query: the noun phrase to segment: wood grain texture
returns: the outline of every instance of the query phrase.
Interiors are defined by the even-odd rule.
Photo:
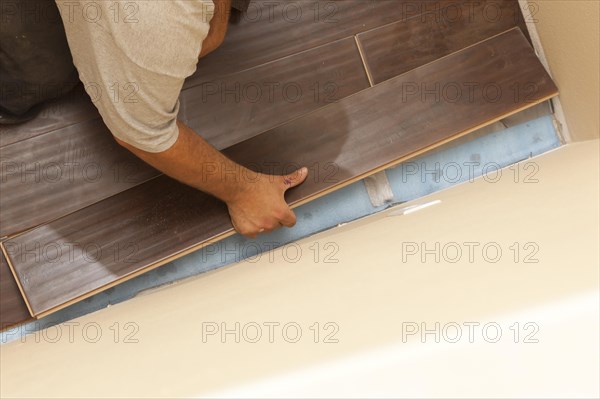
[[[22,231],[70,213],[129,188],[158,175],[158,171],[152,168],[116,143],[100,119],[94,119],[9,145],[0,149],[2,194],[0,198],[0,237]]]
[[[350,37],[334,42],[237,73],[214,79],[209,77],[199,85],[185,90],[181,96],[180,118],[218,149],[222,149],[254,136],[287,121],[357,92],[369,86],[365,71],[354,38]]]
[[[460,1],[456,0],[439,8],[439,12],[426,14],[361,33],[357,37],[366,60],[367,66],[374,82],[379,83],[497,34],[516,26],[527,32],[517,0],[498,0]]]
[[[15,325],[28,321],[32,318],[29,312],[6,260],[3,253],[0,252],[0,331]]]
[[[518,28],[504,33],[317,110],[309,114],[228,148],[224,152],[234,160],[255,170],[279,174],[303,165],[310,167],[309,176],[303,184],[287,192],[286,200],[294,207],[455,139],[556,95],[558,90]],[[3,242],[34,315],[43,315],[149,270],[233,233],[226,206],[209,196],[162,176],[120,194]],[[463,89],[462,95],[450,98],[445,89],[458,86]],[[55,248],[54,256],[45,255],[44,248]],[[29,247],[38,251],[38,256],[32,256]],[[499,89],[494,96],[490,86]],[[437,86],[439,95],[431,92]]]
[[[201,83],[208,77],[215,78],[251,68],[365,31],[397,21],[402,21],[426,13],[434,13],[442,7],[458,0],[306,0],[286,1],[252,0],[247,11],[237,23],[231,24],[224,42],[221,47],[201,60],[196,73],[187,80],[184,87],[190,87]]]

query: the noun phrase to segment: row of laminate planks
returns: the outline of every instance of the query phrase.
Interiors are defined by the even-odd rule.
[[[470,2],[442,1],[435,6],[429,1],[413,16],[414,9],[377,2],[348,1],[336,3],[337,22],[330,25],[316,19],[294,24],[279,15],[262,24],[247,20],[232,28],[224,46],[199,64],[198,72],[187,81],[181,97],[181,118],[233,159],[252,168],[277,173],[305,164],[313,171],[306,183],[288,193],[287,202],[297,205],[555,95],[556,89],[518,28],[473,47],[468,46],[522,24],[516,1],[500,1],[503,17],[492,22],[483,13],[486,5],[474,9]],[[24,306],[6,263],[2,262],[2,322],[4,326],[48,313],[233,233],[225,206],[218,201],[161,175],[115,144],[90,103],[82,105],[84,93],[75,93],[63,101],[56,112],[50,112],[2,137],[2,226],[2,235],[9,236],[2,244],[29,308]],[[469,96],[441,102],[442,90],[470,89]],[[492,99],[483,87],[500,88],[501,95]],[[315,2],[298,2],[307,13]],[[457,9],[470,17],[456,19]],[[452,19],[443,16],[454,10]],[[370,88],[369,79],[378,86]]]

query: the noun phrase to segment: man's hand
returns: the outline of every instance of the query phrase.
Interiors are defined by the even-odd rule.
[[[182,182],[223,200],[228,206],[232,222],[237,231],[250,237],[254,237],[259,233],[270,231],[282,226],[292,227],[297,219],[283,198],[285,191],[302,183],[306,178],[308,171],[305,167],[287,176],[274,176],[254,173],[224,156],[182,122],[178,122],[179,136],[174,145],[166,151],[155,153],[145,152],[117,139],[119,143],[143,160],[166,174]],[[222,171],[235,171],[236,175],[231,179],[229,173],[225,176]]]
[[[260,233],[269,232],[283,226],[290,227],[295,226],[296,218],[293,212],[284,199],[285,191],[302,183],[306,178],[308,172],[306,168],[302,168],[293,173],[285,176],[276,176],[261,174],[256,175],[256,177],[242,185],[243,189],[239,190],[234,198],[227,202],[228,207],[233,226],[240,233],[248,237],[254,238]]]

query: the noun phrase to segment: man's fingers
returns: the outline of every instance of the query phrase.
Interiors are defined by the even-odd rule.
[[[286,227],[293,227],[296,223],[296,217],[294,213],[290,208],[283,216],[280,220],[280,224]]]
[[[259,229],[246,223],[245,222],[243,226],[238,226],[235,221],[233,217],[230,217],[233,227],[238,233],[248,238],[255,238],[257,237],[257,233],[263,233]]]
[[[254,238],[259,234],[268,233],[281,227],[281,226],[292,227],[296,224],[296,217],[294,213],[291,209],[285,202],[283,193],[288,189],[297,186],[306,180],[308,173],[308,169],[305,166],[292,173],[284,176],[266,176],[258,182],[262,184],[258,188],[257,195],[247,197],[242,203],[228,204],[233,226],[236,231],[247,237]],[[279,179],[279,183],[275,180],[272,178]]]
[[[282,177],[284,185],[284,189],[286,190],[293,187],[297,186],[303,182],[306,178],[308,174],[308,169],[305,167],[303,167],[292,173]]]

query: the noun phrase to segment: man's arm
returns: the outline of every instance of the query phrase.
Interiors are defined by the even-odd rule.
[[[223,41],[227,28],[230,0],[164,1],[163,2],[145,1],[139,4],[139,22],[135,24],[124,24],[105,17],[92,24],[78,13],[72,18],[67,14],[61,13],[74,62],[84,83],[90,87],[97,87],[103,95],[95,96],[94,102],[107,126],[120,144],[145,161],[175,179],[219,198],[227,203],[233,224],[240,233],[251,236],[283,226],[293,226],[296,217],[284,200],[284,192],[288,188],[301,183],[306,178],[307,170],[288,176],[257,175],[229,160],[176,118],[178,114],[178,98],[185,78],[195,71],[199,55],[204,55],[215,49]],[[137,84],[134,101],[115,101],[112,94],[113,83],[117,83],[119,98],[124,98],[129,94],[126,90],[128,83]],[[103,15],[110,15],[110,2],[98,2]],[[207,21],[208,12],[214,4],[214,15]],[[234,179],[229,173],[232,169],[237,172]],[[215,168],[228,174],[214,173]],[[66,6],[67,0],[56,0]],[[165,13],[171,13],[169,18],[164,18]]]
[[[223,155],[182,122],[178,121],[179,133],[178,138],[174,145],[162,152],[155,153],[143,151],[116,138],[121,145],[149,164],[181,182],[208,193],[226,202],[235,229],[245,236],[254,237],[259,233],[270,231],[282,226],[292,227],[296,221],[296,217],[283,198],[286,190],[303,182],[307,175],[307,169],[303,168],[287,176],[272,176],[253,172],[237,164]]]
[[[305,180],[308,171],[304,168],[287,176],[272,176],[255,173],[233,162],[214,148],[182,122],[178,120],[179,135],[174,145],[165,151],[157,153],[143,151],[116,138],[119,143],[146,162],[170,176],[195,188],[213,195],[226,203],[235,229],[243,235],[254,237],[260,233],[271,231],[282,226],[292,227],[296,222],[296,217],[284,199],[284,194],[287,189],[296,186]],[[210,32],[203,42],[199,59],[210,53],[222,44],[227,30],[231,0],[215,1],[215,13],[210,22]]]

